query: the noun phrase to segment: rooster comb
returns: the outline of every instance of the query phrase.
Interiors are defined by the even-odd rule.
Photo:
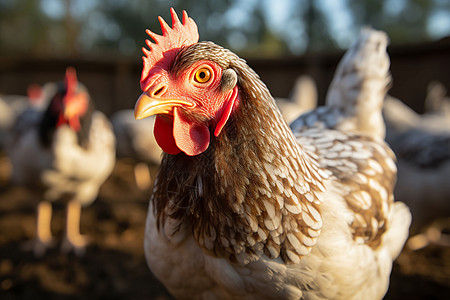
[[[154,42],[153,43],[147,39],[146,43],[149,49],[143,47],[142,50],[146,56],[143,56],[143,68],[141,76],[141,87],[145,92],[146,83],[151,69],[162,59],[169,58],[169,62],[175,57],[176,53],[174,50],[189,46],[198,42],[199,36],[197,26],[193,19],[189,17],[185,10],[183,14],[182,22],[181,23],[174,9],[171,7],[172,28],[166,23],[162,17],[158,17],[162,31],[162,35],[159,35],[147,29],[146,32]]]
[[[77,76],[75,68],[71,67],[68,67],[66,70],[64,84],[65,82],[66,93],[71,95],[76,93],[76,91],[78,84]]]

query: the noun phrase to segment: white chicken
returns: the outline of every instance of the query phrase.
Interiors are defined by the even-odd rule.
[[[53,243],[51,230],[52,202],[59,201],[67,204],[66,228],[62,249],[66,251],[74,250],[76,254],[82,254],[87,243],[87,238],[80,234],[80,216],[82,207],[90,204],[96,199],[100,187],[112,171],[115,161],[115,142],[110,123],[102,113],[94,109],[93,102],[84,86],[78,83],[76,73],[73,68],[67,68],[64,83],[61,83],[49,103],[45,111],[30,111],[20,116],[14,130],[8,152],[13,168],[12,181],[25,186],[37,204],[36,238],[32,242],[32,248],[36,256],[42,256]]]
[[[450,245],[450,238],[440,232],[445,228],[438,228],[433,223],[441,219],[450,217],[450,187],[447,180],[450,175],[450,123],[444,112],[444,108],[420,115],[414,111],[401,101],[392,97],[387,97],[383,111],[387,126],[386,140],[396,154],[398,161],[398,179],[395,190],[396,198],[407,203],[411,210],[413,218],[412,229],[417,235],[408,240],[408,246],[414,250],[425,247],[431,242]],[[424,233],[417,233],[430,226]]]
[[[305,112],[316,108],[318,100],[317,89],[314,79],[311,76],[304,75],[297,78],[295,82],[289,98],[287,99],[276,97],[275,100],[277,105],[281,112],[283,117],[286,121],[289,124]]]
[[[154,124],[154,118],[148,118],[136,121],[135,119],[133,110],[129,109],[130,110],[120,110],[111,115],[110,119],[112,124],[117,143],[116,144],[116,153],[118,158],[132,158],[136,163],[134,167],[134,172],[136,184],[141,190],[147,190],[151,184],[151,178],[148,164],[156,165],[160,164],[162,152],[156,141],[152,131]]]

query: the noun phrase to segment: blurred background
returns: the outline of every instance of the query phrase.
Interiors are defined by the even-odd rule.
[[[132,106],[134,99],[139,94],[138,81],[140,75],[142,47],[146,38],[145,28],[160,32],[157,15],[170,19],[168,8],[173,6],[180,14],[184,8],[196,20],[200,33],[200,40],[210,40],[229,48],[245,58],[268,85],[273,95],[279,97],[288,97],[297,75],[307,74],[313,77],[318,87],[319,100],[322,101],[335,67],[344,49],[348,48],[356,38],[362,26],[368,25],[388,33],[391,41],[390,51],[394,83],[391,94],[411,104],[416,111],[423,112],[423,101],[428,83],[433,80],[438,80],[448,88],[450,84],[449,73],[446,67],[450,65],[449,51],[450,17],[450,2],[445,0],[339,0],[335,1],[313,0],[244,1],[234,0],[215,1],[211,0],[160,1],[138,0],[127,1],[99,0],[0,0],[0,92],[6,94],[23,94],[29,84],[56,80],[66,65],[73,65],[84,75],[83,79],[103,111],[109,114],[116,110]]]
[[[252,0],[245,1],[233,0],[216,1],[208,0],[179,0],[175,1],[149,0],[116,1],[112,0],[0,0],[2,30],[0,36],[2,54],[67,58],[74,57],[118,56],[135,57],[139,52],[145,35],[142,28],[158,28],[157,15],[168,16],[167,7],[173,7],[178,11],[186,10],[196,19],[202,40],[212,40],[244,56],[253,55],[260,57],[275,57],[321,51],[347,48],[362,25],[370,25],[388,33],[394,45],[414,44],[436,40],[446,36],[450,31],[450,2],[443,0],[370,0],[366,1],[350,0],[325,1],[301,0],[260,1]]]
[[[77,69],[79,80],[87,86],[99,110],[110,116],[119,110],[132,108],[140,92],[139,82],[142,65],[141,57],[147,28],[160,34],[157,16],[170,20],[169,8],[173,6],[179,15],[185,9],[198,25],[201,40],[211,40],[234,51],[247,60],[268,86],[274,96],[284,98],[291,97],[297,77],[308,75],[316,86],[318,103],[322,104],[337,64],[345,51],[356,39],[361,28],[367,25],[386,32],[390,39],[389,51],[393,83],[389,93],[421,114],[425,112],[425,99],[430,96],[430,84],[438,84],[443,98],[450,87],[450,0],[338,0],[334,1],[314,0],[195,0],[0,0],[0,95],[26,95],[28,86],[61,80],[66,67],[73,66]],[[143,258],[142,241],[146,211],[150,189],[139,189],[133,178],[133,160],[119,160],[112,174],[101,190],[99,198],[82,216],[82,231],[91,236],[93,241],[85,257],[65,256],[55,250],[40,260],[20,250],[21,241],[34,236],[34,203],[30,203],[25,192],[9,182],[10,165],[0,149],[0,299],[79,299],[83,298],[110,299],[171,299],[164,289],[151,275]],[[447,247],[430,245],[417,251],[406,250],[394,267],[391,288],[385,299],[446,299],[450,293],[450,252]],[[62,234],[63,216],[56,214],[53,226],[56,234]],[[157,165],[150,165],[152,179]]]

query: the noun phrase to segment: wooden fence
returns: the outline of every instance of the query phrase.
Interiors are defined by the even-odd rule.
[[[140,92],[139,81],[142,64],[140,57],[132,60],[118,57],[112,57],[97,59],[89,59],[77,58],[72,59],[7,57],[3,56],[0,60],[0,94],[24,94],[28,85],[32,83],[42,83],[60,80],[64,71],[67,66],[73,66],[77,69],[79,78],[88,88],[96,102],[98,108],[108,114],[120,109],[132,108]],[[423,112],[423,104],[426,94],[426,89],[430,81],[437,80],[443,83],[446,88],[450,91],[450,37],[436,42],[423,44],[397,47],[391,46],[388,50],[391,60],[391,71],[393,79],[393,84],[390,94],[402,100],[419,112]],[[301,75],[310,75],[316,82],[319,94],[319,103],[323,103],[327,90],[337,64],[344,52],[323,54],[310,54],[297,57],[289,57],[273,59],[255,59],[247,58],[248,63],[259,74],[274,96],[287,97],[296,78]]]

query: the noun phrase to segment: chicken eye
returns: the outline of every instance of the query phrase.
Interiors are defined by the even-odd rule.
[[[209,81],[211,77],[211,71],[207,68],[202,68],[198,70],[197,70],[194,76],[195,81],[199,82],[200,83],[205,83]]]

